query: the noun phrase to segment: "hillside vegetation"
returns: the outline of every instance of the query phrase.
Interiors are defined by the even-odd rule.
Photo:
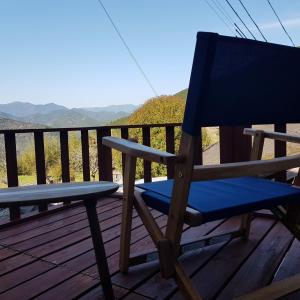
[[[150,99],[136,110],[128,116],[111,123],[111,125],[117,125],[126,124],[130,125],[139,124],[154,124],[177,123],[182,123],[186,100],[186,89],[174,95],[168,96],[162,96]],[[60,154],[58,136],[53,135],[45,137],[46,167],[47,176],[51,177],[55,181],[61,181]],[[18,152],[18,161],[19,175],[32,177],[35,173],[35,160],[33,140],[29,143],[27,143],[27,147]],[[71,176],[73,180],[79,177],[82,172],[81,151],[81,144],[79,135],[75,134],[71,134],[69,143]],[[166,150],[166,140],[165,127],[156,127],[151,129],[150,133],[151,139],[151,146],[157,149]],[[92,178],[96,178],[98,164],[97,161],[97,142],[95,134],[91,132],[90,137],[90,156],[91,174]],[[152,167],[152,177],[166,176],[166,167],[153,162]],[[140,143],[142,143],[142,129],[130,129],[129,134],[130,138],[134,138]],[[113,161],[114,167],[121,172],[121,154],[113,150]],[[202,132],[204,150],[211,145],[212,140],[205,129]],[[181,134],[181,127],[175,127],[175,151],[178,151]],[[143,165],[141,160],[138,160],[137,169],[137,179],[143,178]],[[112,134],[115,136],[120,136],[120,130],[113,130]],[[60,115],[57,110],[56,115]]]
[[[134,112],[128,117],[113,122],[114,125],[129,124],[127,125],[142,124],[153,124],[176,123],[182,123],[186,100],[186,90],[171,96],[162,96],[150,99],[142,106]],[[166,150],[166,141],[165,128],[152,128],[150,133],[151,135],[151,146],[160,150]],[[152,166],[152,176],[166,176],[166,166],[160,165],[154,163]],[[142,129],[131,129],[129,132],[130,137],[137,139],[139,143],[142,143]],[[203,148],[205,149],[213,142],[205,129],[202,131],[203,143]],[[175,129],[175,149],[178,150],[181,134],[181,129],[177,127]],[[120,170],[121,164],[121,156],[114,152],[114,163],[116,168]],[[143,178],[143,169],[142,162],[140,159],[137,166],[137,178]],[[113,133],[116,135],[119,133],[115,132]]]

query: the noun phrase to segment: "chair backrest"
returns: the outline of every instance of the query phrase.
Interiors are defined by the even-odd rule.
[[[193,136],[199,135],[201,126],[241,126],[251,124],[269,124],[300,123],[300,49],[292,47],[244,39],[224,36],[213,33],[198,32],[197,40],[189,87],[183,126],[183,131]]]

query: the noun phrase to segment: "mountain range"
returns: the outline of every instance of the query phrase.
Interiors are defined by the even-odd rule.
[[[0,124],[7,128],[14,123],[14,128],[21,128],[24,124],[22,123],[29,123],[31,127],[37,127],[37,124],[52,127],[74,127],[95,126],[104,125],[114,120],[125,117],[131,114],[138,106],[130,104],[126,105],[112,105],[104,107],[96,107],[72,108],[70,109],[64,106],[53,103],[50,103],[42,105],[37,105],[30,103],[29,102],[17,102],[13,102],[6,104],[0,104]],[[17,126],[17,122],[20,122],[19,126]]]
[[[98,126],[115,123],[126,123],[129,121],[127,117],[132,116],[130,115],[142,106],[130,104],[118,105],[112,105],[101,107],[68,108],[64,106],[53,103],[43,104],[38,104],[38,105],[27,102],[22,102],[18,101],[5,104],[0,104],[0,128],[6,129],[25,128],[56,127],[75,127]],[[185,100],[187,95],[187,89],[170,96],[162,96],[168,101],[174,97],[177,99]],[[152,120],[152,116],[149,116]]]

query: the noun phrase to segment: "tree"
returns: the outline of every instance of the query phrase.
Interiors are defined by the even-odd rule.
[[[162,96],[150,99],[142,106],[126,119],[122,119],[121,122],[129,125],[138,124],[154,124],[177,123],[182,123],[186,101],[181,95],[177,96]],[[165,151],[166,149],[166,136],[164,127],[153,127],[150,132],[151,140],[151,147]],[[152,162],[152,177],[166,176],[166,166]],[[130,138],[134,138],[140,143],[142,143],[142,129],[138,128],[139,129],[130,129],[129,134]],[[202,139],[203,149],[206,149],[211,143],[210,137],[204,128],[202,131]],[[174,132],[175,144],[175,150],[177,153],[181,137],[181,128],[176,127]],[[138,158],[136,173],[138,178],[143,178],[143,161]],[[121,156],[113,152],[114,167],[119,170],[121,170]],[[115,129],[114,135],[118,136],[118,133]]]

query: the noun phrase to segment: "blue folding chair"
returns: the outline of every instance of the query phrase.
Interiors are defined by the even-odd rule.
[[[204,223],[242,214],[240,229],[228,234],[231,238],[236,237],[248,238],[251,219],[251,212],[262,209],[270,209],[299,240],[300,234],[298,226],[300,217],[300,189],[292,185],[264,179],[263,175],[272,174],[300,166],[300,155],[277,158],[265,161],[261,160],[264,138],[290,142],[300,143],[300,137],[281,133],[247,129],[243,133],[254,136],[250,161],[206,166],[194,164],[201,127],[210,126],[244,126],[250,124],[271,124],[300,123],[300,49],[279,45],[200,32],[197,36],[197,40],[182,129],[182,137],[178,156],[114,137],[103,137],[103,143],[126,154],[120,262],[120,271],[127,272],[130,265],[146,261],[148,256],[130,257],[130,238],[132,211],[134,205],[157,247],[162,276],[166,278],[174,277],[183,293],[188,299],[202,299],[178,261],[178,257],[187,247],[180,244],[184,223],[193,226],[198,226]],[[175,168],[174,180],[146,183],[135,186],[135,170],[137,157],[164,164],[174,164]],[[151,214],[148,206],[169,215],[166,232],[162,233]],[[281,296],[285,293],[300,287],[300,284],[288,284],[289,289],[277,289],[277,295]],[[275,290],[267,286],[263,292],[264,297]],[[208,244],[211,235],[202,239],[202,244]],[[294,185],[300,184],[300,174],[295,179]],[[195,245],[201,245],[198,240]]]

